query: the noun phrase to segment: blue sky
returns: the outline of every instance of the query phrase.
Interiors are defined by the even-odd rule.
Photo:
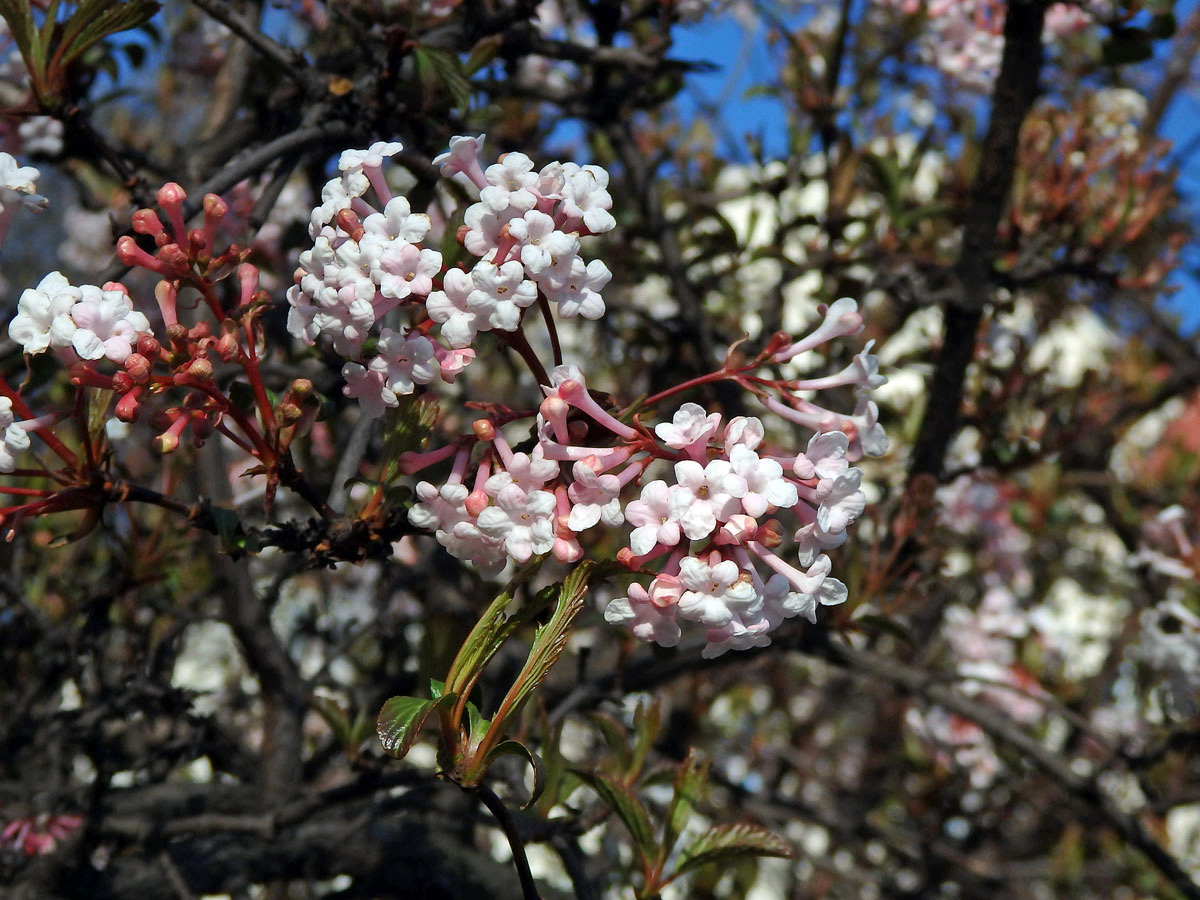
[[[720,146],[724,154],[745,159],[743,136],[750,133],[763,139],[769,157],[782,155],[787,144],[779,103],[767,97],[745,95],[750,87],[770,82],[774,76],[773,60],[779,59],[766,45],[763,30],[747,32],[727,15],[695,25],[680,26],[675,33],[675,58],[711,61],[719,67],[715,72],[691,74],[681,102],[686,113],[698,112],[716,106],[729,138]],[[1166,306],[1180,315],[1182,329],[1189,331],[1200,328],[1200,247],[1190,246],[1185,250],[1183,264],[1170,281],[1177,292],[1165,301]],[[1200,93],[1193,87],[1180,90],[1163,121],[1161,133],[1179,149],[1194,141],[1200,145]],[[1184,213],[1193,221],[1200,217],[1200,149],[1181,162],[1178,185],[1185,204]],[[1178,0],[1177,17],[1182,23],[1200,0]],[[1160,47],[1160,57],[1167,48],[1165,41]]]

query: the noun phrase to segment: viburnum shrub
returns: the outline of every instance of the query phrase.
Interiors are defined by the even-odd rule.
[[[487,611],[431,699],[393,698],[378,722],[385,749],[403,756],[428,714],[439,716],[443,771],[465,787],[477,787],[493,758],[515,747],[504,738],[515,714],[555,661],[595,574],[623,574],[624,592],[608,602],[603,617],[641,640],[672,648],[691,632],[704,638],[703,657],[765,645],[782,622],[846,600],[847,588],[832,575],[828,549],[839,547],[866,505],[857,460],[888,447],[869,391],[884,382],[869,343],[842,371],[810,378],[781,374],[814,369],[795,362],[864,327],[854,299],[820,307],[821,318],[807,335],[773,334],[757,351],[735,344],[717,369],[638,398],[619,398],[590,383],[587,359],[565,360],[556,324],[563,319],[600,319],[610,272],[602,260],[584,257],[591,239],[616,227],[604,169],[554,161],[539,168],[523,153],[509,153],[484,168],[481,136],[455,138],[434,164],[477,198],[453,234],[443,194],[423,213],[391,190],[383,168],[402,145],[392,141],[344,152],[310,219],[311,249],[302,253],[288,297],[288,331],[306,345],[322,344],[343,359],[344,394],[368,417],[417,415],[422,429],[440,442],[431,449],[409,448],[383,464],[415,481],[407,522],[491,579],[509,571],[508,586]],[[218,240],[228,204],[215,194],[203,197],[203,225],[187,228],[184,189],[171,182],[157,192],[159,210],[141,209],[116,249],[122,264],[158,275],[151,303],[119,281],[77,286],[55,271],[22,294],[8,332],[30,356],[53,353],[77,390],[74,409],[36,412],[8,384],[0,384],[4,433],[0,469],[38,486],[5,486],[21,503],[2,510],[10,533],[25,518],[71,508],[88,508],[92,525],[105,501],[149,501],[199,520],[213,513],[111,477],[104,425],[109,416],[144,429],[159,454],[221,435],[258,462],[247,474],[265,479],[268,515],[281,484],[295,491],[326,519],[333,515],[291,460],[290,449],[321,412],[311,381],[297,378],[277,397],[264,385],[263,362],[271,355],[262,321],[273,302],[243,248]],[[465,400],[453,414],[476,413],[467,430],[448,434],[430,390],[436,380],[452,385],[466,366],[487,366],[497,343],[483,344],[485,333],[523,359],[542,396],[526,408]],[[556,610],[536,638],[527,663],[490,723],[467,699],[480,672],[515,626],[551,603]],[[567,580],[518,617],[509,608],[515,586],[533,578],[543,558],[576,567]],[[767,417],[721,415],[687,399],[697,388],[727,381],[757,403]],[[852,388],[858,403],[844,412],[823,405],[819,391]],[[358,518],[377,517],[388,500],[382,483]],[[59,459],[47,464],[30,440],[32,435]],[[619,551],[585,561],[585,546]],[[441,249],[450,246],[466,261],[448,263]],[[618,538],[590,540],[599,531]]]

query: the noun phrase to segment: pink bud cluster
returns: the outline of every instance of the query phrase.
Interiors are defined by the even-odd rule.
[[[365,414],[377,417],[418,386],[440,379],[448,383],[476,357],[472,345],[480,331],[517,332],[527,310],[537,302],[555,303],[561,317],[599,318],[605,310],[600,291],[612,275],[600,260],[585,262],[580,256],[580,238],[612,229],[607,173],[597,167],[554,162],[537,172],[526,154],[510,152],[484,170],[478,158],[483,135],[453,138],[448,151],[434,160],[444,175],[462,180],[480,199],[466,210],[465,223],[457,236],[468,252],[480,260],[470,269],[444,266],[441,252],[426,245],[435,225],[430,215],[413,213],[406,197],[393,196],[382,170],[383,162],[403,149],[399,142],[378,142],[366,151],[345,151],[339,161],[340,175],[324,187],[321,206],[313,211],[310,230],[314,248],[301,254],[295,285],[288,291],[290,332],[310,344],[329,334],[336,352],[348,359],[342,370],[346,395],[358,400]],[[373,190],[383,211],[366,202],[367,190]],[[366,351],[367,339],[376,336],[373,352]],[[395,328],[383,323],[392,312]]]

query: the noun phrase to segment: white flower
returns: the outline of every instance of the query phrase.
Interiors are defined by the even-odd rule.
[[[720,426],[721,417],[720,413],[707,413],[705,409],[697,404],[688,402],[682,405],[676,412],[671,423],[661,423],[655,426],[655,433],[667,446],[673,449],[683,450],[697,459],[702,459],[707,442]]]
[[[481,326],[486,330],[490,327],[486,319],[482,319],[468,306],[468,300],[475,287],[470,274],[455,268],[446,271],[443,280],[443,290],[431,292],[426,301],[426,310],[433,321],[442,325],[440,333],[452,348],[460,349],[470,346]]]
[[[527,155],[517,152],[511,152],[504,155],[499,163],[490,166],[484,171],[488,186],[481,189],[480,201],[496,213],[511,209],[520,213],[533,209],[538,199],[532,190],[538,182],[538,175],[532,172],[533,163]]]
[[[378,274],[380,293],[387,298],[401,300],[413,295],[426,297],[432,289],[432,278],[440,272],[442,265],[442,257],[440,252],[395,240],[384,250],[377,264],[372,267],[373,274]]]
[[[765,514],[770,507],[790,508],[798,502],[796,486],[784,479],[782,466],[776,460],[760,458],[756,452],[739,443],[732,448],[730,459],[733,472],[742,478],[748,487],[740,499],[742,506],[747,515],[757,518]]]
[[[675,619],[675,608],[671,605],[662,610],[652,602],[646,589],[640,584],[632,583],[628,591],[628,597],[616,598],[609,602],[604,613],[605,621],[616,626],[632,623],[631,631],[638,639],[665,647],[677,646],[681,637],[681,630]]]
[[[568,276],[579,249],[578,236],[557,230],[552,217],[536,210],[530,210],[521,218],[514,218],[508,223],[511,236],[521,243],[521,261],[532,276],[545,276],[551,281],[561,282]]]
[[[486,481],[484,487],[486,493],[495,498],[504,487],[515,485],[527,493],[532,491],[539,490],[550,480],[558,476],[560,470],[558,461],[546,459],[540,446],[535,446],[531,454],[520,452],[513,454],[506,467],[492,474]]]
[[[58,316],[52,324],[55,342],[68,339],[79,357],[88,360],[106,358],[120,364],[131,355],[139,332],[147,332],[151,329],[145,315],[133,309],[130,297],[122,291],[104,291],[94,285],[84,285],[79,288],[82,297],[67,312]]]
[[[553,547],[555,538],[554,518],[555,502],[553,494],[543,491],[534,491],[528,494],[515,485],[508,485],[500,490],[495,499],[496,505],[483,510],[478,517],[478,530],[490,538],[502,541],[508,554],[519,563],[527,562],[534,554],[546,553]]]
[[[29,449],[31,442],[26,429],[16,422],[12,410],[12,401],[7,397],[0,397],[0,431],[2,435],[0,439],[0,473],[12,473],[16,467],[16,456]]]
[[[382,166],[385,159],[389,159],[404,148],[401,142],[385,142],[379,141],[374,143],[366,150],[344,150],[339,159],[339,169],[343,172],[360,172],[365,168],[378,168]]]
[[[477,264],[471,274],[475,289],[468,297],[468,306],[477,316],[485,316],[491,327],[506,331],[515,331],[520,324],[520,309],[529,307],[537,298],[537,289],[534,283],[525,279],[523,266],[517,261],[509,261],[498,267],[485,261]]]
[[[630,502],[626,509],[626,519],[635,526],[630,536],[630,547],[634,554],[640,556],[647,554],[658,544],[669,547],[677,545],[681,537],[680,525],[669,507],[669,489],[665,481],[657,480],[644,485],[639,500]]]
[[[591,527],[602,521],[610,527],[623,524],[624,518],[618,497],[622,486],[616,475],[608,474],[598,474],[582,460],[575,463],[572,470],[575,480],[568,490],[568,497],[574,505],[568,519],[568,528],[577,533]]]
[[[762,442],[765,436],[765,430],[761,421],[756,417],[739,417],[730,420],[726,427],[724,440],[726,455],[729,455],[734,446],[742,445],[751,450],[755,450]]]
[[[570,219],[581,219],[585,227],[593,234],[607,232],[615,227],[615,221],[608,211],[612,205],[612,198],[606,189],[609,181],[608,174],[603,168],[592,165],[580,167],[571,162],[563,166],[564,183],[562,190],[562,209]]]
[[[600,292],[613,275],[601,260],[593,260],[585,265],[582,259],[575,257],[572,262],[570,272],[559,286],[542,283],[543,290],[557,303],[560,315],[569,318],[580,316],[590,320],[600,319],[606,310]]]
[[[396,394],[409,394],[413,392],[416,384],[427,384],[440,374],[440,368],[435,355],[432,341],[420,334],[405,335],[388,328],[383,328],[377,347],[378,355],[386,367],[387,387]]]
[[[793,464],[793,472],[799,478],[806,480],[815,477],[822,480],[836,478],[845,472],[849,465],[845,458],[850,441],[843,432],[827,432],[814,435],[810,440],[806,451],[798,455]]]
[[[719,554],[713,553],[707,561],[694,557],[686,557],[681,561],[679,579],[685,589],[678,603],[678,615],[685,619],[698,622],[712,628],[722,628],[734,619],[735,610],[753,615],[757,613],[762,601],[750,581],[742,579],[740,567],[732,560],[719,560]]]
[[[386,365],[382,359],[376,357],[370,361],[369,367],[365,368],[360,364],[352,362],[346,362],[341,371],[342,377],[347,382],[342,391],[346,397],[358,400],[364,414],[371,417],[378,417],[384,414],[386,408],[398,406],[398,399],[395,393],[387,386]]]
[[[727,460],[711,460],[705,467],[690,459],[676,463],[674,468],[678,484],[671,488],[668,500],[671,517],[678,521],[689,540],[700,540],[709,536],[720,522],[738,512],[740,508],[738,500],[745,492],[745,481],[732,472],[732,465]]]
[[[362,221],[364,232],[363,242],[367,243],[369,238],[384,243],[400,240],[410,243],[417,243],[424,239],[432,225],[429,216],[424,214],[412,214],[409,202],[405,197],[397,196],[389,201],[382,212],[369,215]]]
[[[40,175],[39,170],[31,166],[20,166],[14,157],[7,153],[0,151],[0,212],[6,211],[15,204],[20,204],[26,208],[38,211],[46,206],[48,201],[36,193],[36,183]]]
[[[824,533],[831,535],[840,534],[861,515],[865,507],[865,494],[859,489],[863,472],[857,468],[852,468],[836,478],[825,480],[819,483],[816,492],[820,502],[817,514],[817,524]]]
[[[468,173],[474,168],[479,169],[478,155],[485,139],[485,135],[481,134],[475,137],[467,136],[456,136],[451,138],[448,150],[433,159],[433,165],[438,166],[443,176],[450,177],[460,172]]]
[[[82,295],[80,289],[72,286],[60,272],[54,271],[45,276],[36,288],[25,289],[18,302],[18,312],[9,326],[9,337],[22,344],[25,353],[36,354],[45,351],[52,343],[52,323],[58,316],[65,315]]]

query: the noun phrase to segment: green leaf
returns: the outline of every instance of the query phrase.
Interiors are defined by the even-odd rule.
[[[435,700],[441,699],[445,692],[445,682],[435,679],[430,679],[430,689],[431,697]]]
[[[385,752],[396,758],[403,758],[412,746],[426,718],[434,707],[436,701],[404,696],[398,696],[388,700],[381,709],[377,722],[377,733]]]
[[[386,461],[381,476],[381,483],[388,484],[399,475],[399,457],[406,452],[421,450],[425,445],[438,418],[439,408],[437,397],[429,392],[419,395],[403,395],[398,406],[388,410],[384,420],[383,443],[383,457]]]
[[[691,816],[708,781],[709,763],[699,759],[693,748],[680,768],[674,784],[674,793],[663,826],[662,850],[664,859],[671,851]]]
[[[468,701],[466,706],[468,715],[469,728],[468,733],[472,743],[477,744],[487,732],[490,725],[490,720],[484,717],[478,707],[473,703]]]
[[[530,748],[516,740],[507,740],[500,743],[489,752],[486,758],[486,764],[490,765],[493,761],[501,756],[510,755],[518,755],[523,757],[530,763],[534,776],[534,781],[530,796],[520,809],[526,810],[533,806],[542,795],[546,784],[546,769],[542,761]]]
[[[60,46],[56,54],[60,66],[66,67],[101,40],[113,34],[139,27],[149,21],[159,10],[160,4],[154,0],[129,0],[125,3],[112,0],[85,0],[64,24]]]
[[[628,745],[628,736],[625,728],[614,718],[604,713],[594,712],[587,716],[600,733],[608,749],[616,761],[615,770],[623,775],[629,772],[630,751]]]
[[[525,665],[502,702],[496,717],[502,726],[512,719],[533,692],[542,682],[565,648],[573,621],[583,607],[587,594],[591,575],[596,566],[594,561],[587,560],[576,566],[563,581],[556,609],[548,622],[538,629]]]
[[[709,830],[684,850],[680,857],[673,877],[678,877],[715,862],[725,862],[749,856],[765,856],[794,858],[795,852],[790,844],[772,832],[759,826],[747,824],[720,825]]]
[[[661,708],[657,702],[643,702],[638,705],[633,718],[634,736],[633,749],[627,773],[630,781],[637,778],[642,771],[649,753],[660,732],[661,720]]]
[[[467,696],[483,669],[509,636],[525,621],[525,614],[509,614],[509,607],[513,600],[513,595],[517,587],[531,578],[539,568],[544,557],[537,556],[519,570],[501,593],[497,595],[464,641],[451,667],[445,683],[445,690],[461,696]]]
[[[116,391],[103,388],[87,387],[85,391],[87,430],[90,441],[94,444],[104,434],[110,406]]]
[[[650,817],[644,806],[626,785],[600,774],[577,770],[571,770],[587,785],[598,794],[601,799],[619,818],[631,835],[636,851],[643,862],[655,861],[659,854]]]
[[[490,35],[479,40],[475,45],[462,69],[464,76],[470,77],[487,65],[494,59],[503,43],[503,35]]]
[[[471,87],[456,56],[446,51],[424,45],[418,45],[413,51],[418,77],[424,89],[432,94],[439,87],[445,88],[463,113],[468,112],[470,104]]]

